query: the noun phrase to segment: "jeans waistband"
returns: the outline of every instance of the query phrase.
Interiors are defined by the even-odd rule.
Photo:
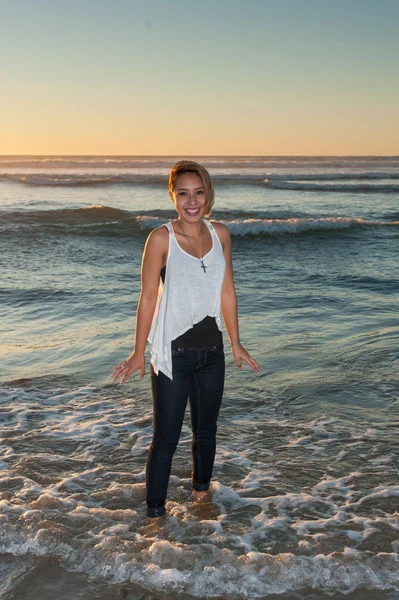
[[[223,350],[224,346],[223,342],[221,342],[217,344],[208,345],[204,346],[199,346],[193,347],[183,346],[180,344],[174,344],[174,342],[172,342],[171,346],[172,350],[182,349],[187,350],[212,350],[216,349],[219,350]]]

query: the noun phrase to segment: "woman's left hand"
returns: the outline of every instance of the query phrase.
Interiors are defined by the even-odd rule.
[[[241,344],[236,344],[231,347],[232,353],[237,366],[242,371],[242,361],[248,363],[254,372],[261,372],[261,370],[255,359],[250,356],[249,354]]]

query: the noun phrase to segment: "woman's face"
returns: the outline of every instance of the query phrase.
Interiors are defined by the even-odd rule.
[[[174,192],[170,194],[180,218],[188,222],[193,223],[197,222],[202,219],[206,209],[206,192],[201,177],[195,173],[183,173],[176,179]]]

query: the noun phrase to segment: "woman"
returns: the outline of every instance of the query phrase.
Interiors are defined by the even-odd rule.
[[[142,287],[137,313],[134,350],[127,360],[114,367],[112,378],[123,384],[134,371],[139,371],[142,380],[145,370],[145,349],[147,337],[151,344],[151,375],[154,417],[154,437],[148,454],[146,475],[147,491],[147,515],[153,519],[165,514],[165,502],[173,455],[178,444],[187,402],[189,397],[193,437],[192,448],[193,462],[192,481],[194,498],[200,499],[208,492],[215,457],[217,420],[223,394],[225,367],[221,326],[221,312],[229,336],[232,353],[238,368],[242,369],[242,361],[247,362],[255,372],[260,372],[259,365],[240,344],[236,295],[233,277],[230,233],[226,226],[220,223],[203,220],[203,216],[209,216],[214,202],[214,192],[208,171],[194,161],[182,160],[171,169],[169,180],[169,194],[174,203],[178,216],[175,220],[152,231],[148,237],[143,254],[142,269]]]

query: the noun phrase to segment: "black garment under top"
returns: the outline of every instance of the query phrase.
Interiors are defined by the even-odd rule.
[[[218,327],[215,318],[207,315],[201,322],[195,324],[183,334],[172,341],[172,348],[206,348],[223,343],[223,338],[222,333]],[[166,267],[161,268],[160,276],[163,283],[165,282],[166,272]]]

